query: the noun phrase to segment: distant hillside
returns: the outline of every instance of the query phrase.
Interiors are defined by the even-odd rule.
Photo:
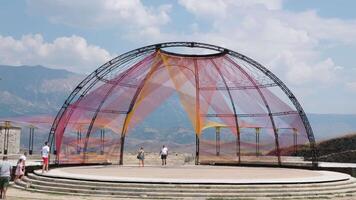
[[[42,114],[50,115],[54,116],[61,106],[69,94],[74,88],[85,76],[64,70],[60,70],[52,69],[41,66],[21,66],[17,67],[0,65],[0,118],[23,116],[30,116]],[[149,115],[148,119],[144,121],[129,134],[128,141],[132,138],[132,144],[141,144],[151,143],[153,147],[156,143],[161,143],[166,142],[176,146],[189,144],[193,144],[195,139],[194,132],[186,114],[179,103],[178,97],[172,97],[154,112]],[[356,115],[330,114],[308,114],[317,141],[321,141],[342,136],[348,133],[356,131]],[[49,130],[37,130],[43,132],[43,136],[37,135],[36,140],[41,141],[45,140]],[[27,134],[24,134],[23,143],[25,145],[27,141]],[[24,132],[29,132],[25,128]],[[173,113],[168,116],[167,113]]]
[[[51,69],[40,66],[20,66],[16,67],[12,66],[0,66],[0,117],[9,117],[26,115],[47,114],[55,114],[59,107],[63,103],[65,99],[74,88],[75,85],[81,80],[83,76],[68,71],[62,70]]]
[[[332,162],[356,163],[356,133],[353,133],[348,135],[323,141],[317,144],[318,153],[319,157],[319,161]],[[305,150],[301,150],[300,149],[299,154],[303,155],[306,157],[310,157],[310,152]]]

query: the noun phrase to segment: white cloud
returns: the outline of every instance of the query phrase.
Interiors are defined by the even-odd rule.
[[[350,90],[351,91],[356,92],[356,81],[352,82],[346,83],[346,88]]]
[[[37,34],[33,35],[31,34],[22,36],[22,38],[18,40],[10,36],[0,36],[0,63],[6,65],[42,65],[54,68],[63,68],[72,71],[82,73],[88,73],[113,57],[108,51],[97,46],[88,44],[84,38],[74,35],[70,37],[60,37],[51,42],[45,42],[41,34]]]
[[[343,20],[335,18],[323,18],[319,16],[316,11],[311,10],[306,12],[294,13],[288,13],[285,15],[285,20],[292,26],[298,29],[302,29],[308,32],[311,36],[320,40],[327,40],[335,42],[339,42],[356,44],[356,39],[355,41],[356,33],[356,20]]]
[[[202,16],[219,17],[224,17],[226,16],[227,4],[222,0],[205,0],[204,3],[200,3],[194,0],[179,0],[178,2],[182,5],[189,11],[194,14],[198,16]]]
[[[204,0],[204,2],[197,0],[178,0],[179,4],[186,8],[190,12],[198,16],[205,16],[219,18],[224,18],[228,16],[228,13],[232,11],[239,12],[243,9],[249,9],[255,7],[263,7],[272,10],[280,9],[282,6],[282,0]]]
[[[195,31],[193,35],[186,37],[190,40],[196,40],[209,43],[216,44],[238,51],[258,61],[269,68],[274,72],[284,81],[289,85],[309,85],[315,83],[331,84],[338,80],[337,76],[343,73],[343,67],[338,66],[333,59],[322,54],[322,49],[331,43],[335,45],[356,44],[356,20],[347,20],[324,18],[320,17],[315,11],[295,12],[283,10],[283,6],[281,1],[245,1],[241,0],[233,1],[207,1],[204,6],[197,0],[179,0],[179,3],[189,12],[197,16],[198,21],[208,21],[212,25],[210,30],[204,29],[204,31]]]
[[[352,101],[356,96],[355,70],[349,70],[354,65],[349,62],[348,66],[342,66],[334,60],[332,52],[336,54],[335,58],[339,58],[337,49],[344,47],[356,47],[356,20],[348,20],[322,17],[315,11],[292,12],[284,9],[282,5],[272,8],[267,6],[250,4],[249,7],[238,6],[235,2],[223,1],[224,5],[212,2],[205,11],[196,0],[180,0],[181,5],[189,12],[196,16],[196,24],[210,23],[212,27],[199,30],[195,29],[193,35],[185,35],[186,40],[193,40],[220,45],[242,53],[256,60],[267,67],[287,84],[305,107],[308,112],[335,112],[350,113],[355,112],[355,107]],[[210,14],[209,8],[215,11]],[[344,60],[343,65],[348,65]]]
[[[151,43],[177,40],[198,41],[220,45],[239,51],[255,59],[268,67],[289,84],[309,84],[314,81],[326,83],[334,81],[336,72],[340,74],[340,67],[330,58],[322,55],[322,49],[331,43],[335,45],[356,43],[356,21],[325,18],[320,17],[315,11],[293,12],[283,10],[283,0],[206,0],[202,3],[198,0],[178,0],[179,4],[189,12],[197,16],[197,20],[192,20],[185,31],[166,29],[162,31],[164,26],[171,20],[169,15],[172,5],[163,5],[155,7],[145,5],[139,0],[105,0],[101,1],[89,0],[80,0],[76,1],[58,0],[49,1],[43,0],[28,1],[29,10],[34,13],[40,13],[54,23],[59,23],[78,27],[96,27],[100,28],[111,27],[126,27],[119,30],[121,39],[129,40],[138,43],[151,44]],[[212,27],[198,29],[208,22]]]
[[[28,0],[29,11],[34,14],[44,16],[53,23],[72,26],[90,31],[98,29],[102,30],[113,31],[120,34],[120,39],[127,40],[138,45],[144,45],[158,42],[175,41],[198,41],[223,46],[247,55],[269,68],[300,96],[310,102],[307,98],[320,91],[318,87],[326,88],[331,85],[340,88],[354,89],[355,70],[350,70],[340,66],[333,58],[330,49],[344,45],[356,46],[356,20],[348,20],[322,17],[314,10],[294,12],[283,9],[283,0],[178,0],[179,5],[196,18],[187,19],[185,15],[182,19],[177,19],[186,13],[169,5],[163,5],[154,7],[145,5],[139,0],[79,0],[75,1],[61,0],[48,1],[44,0]],[[24,48],[22,44],[24,39],[17,40],[10,38],[7,42],[1,41],[0,46],[5,46],[9,42],[11,47],[6,52],[0,49],[0,58],[2,62],[8,58],[9,62],[18,61],[36,63],[49,63],[54,66],[64,66],[69,63],[73,66],[98,65],[108,60],[110,56],[108,52],[98,47],[95,54],[100,56],[92,56],[97,64],[85,60],[84,53],[67,51],[74,55],[72,59],[61,59],[66,56],[62,51],[57,50],[62,57],[55,59],[54,53],[47,58],[45,54],[48,50],[23,53],[24,49],[35,49],[36,43],[27,42]],[[48,43],[41,41],[42,46],[57,46],[52,49],[61,49],[55,41]],[[23,58],[10,57],[4,55],[15,55],[20,51]],[[174,15],[170,16],[172,9],[176,9]],[[327,98],[320,96],[321,101]],[[38,59],[33,62],[31,58]],[[64,40],[59,43],[66,43]],[[85,46],[94,46],[86,44]]]
[[[48,18],[50,22],[58,24],[63,24],[77,27],[99,29],[104,28],[113,29],[113,27],[126,31],[144,34],[145,33],[152,34],[152,29],[160,31],[159,27],[169,22],[170,21],[169,12],[171,8],[171,5],[163,5],[156,7],[147,7],[139,0],[77,0],[73,1],[63,0],[28,0],[27,2],[30,13],[43,15]]]

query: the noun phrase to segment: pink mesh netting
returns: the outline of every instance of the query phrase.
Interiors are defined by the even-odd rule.
[[[68,106],[58,124],[55,134],[56,147],[59,161],[72,163],[87,162],[117,161],[120,156],[120,138],[126,135],[152,112],[174,94],[177,94],[181,104],[188,117],[195,132],[200,140],[199,156],[200,162],[265,162],[274,163],[278,161],[278,155],[283,162],[295,155],[298,148],[308,144],[308,138],[303,124],[295,108],[290,103],[279,96],[274,90],[279,88],[273,81],[253,67],[226,54],[219,54],[207,56],[183,56],[158,50],[137,60],[124,70],[108,75],[82,97],[73,102]]]

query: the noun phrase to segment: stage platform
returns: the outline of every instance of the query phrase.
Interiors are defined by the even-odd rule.
[[[106,199],[114,198],[127,199],[190,199],[262,199],[337,199],[341,197],[353,198],[356,194],[356,179],[346,174],[328,171],[285,168],[269,167],[215,166],[190,165],[161,167],[156,165],[142,167],[126,165],[122,166],[114,165],[69,167],[53,168],[47,173],[42,174],[40,169],[35,171],[16,183],[14,187],[33,192],[51,193],[56,195],[81,196],[85,197],[97,196]]]
[[[144,166],[146,167],[130,166],[107,165],[105,166],[89,166],[73,167],[55,168],[46,173],[42,174],[40,169],[33,172],[37,175],[55,178],[82,180],[91,181],[116,182],[145,183],[154,183],[205,184],[289,184],[312,183],[321,183],[342,181],[349,180],[352,176],[345,174],[336,172],[286,168],[252,167],[239,167],[217,166],[196,166],[192,165],[186,166]]]

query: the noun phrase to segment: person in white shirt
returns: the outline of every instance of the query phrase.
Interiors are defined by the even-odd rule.
[[[168,149],[164,144],[160,152],[160,154],[162,162],[162,165],[166,165],[166,161],[168,154]]]
[[[48,142],[45,142],[45,144],[42,148],[41,153],[43,161],[42,173],[44,173],[44,171],[48,172],[49,159],[49,155],[50,149],[48,145]]]

